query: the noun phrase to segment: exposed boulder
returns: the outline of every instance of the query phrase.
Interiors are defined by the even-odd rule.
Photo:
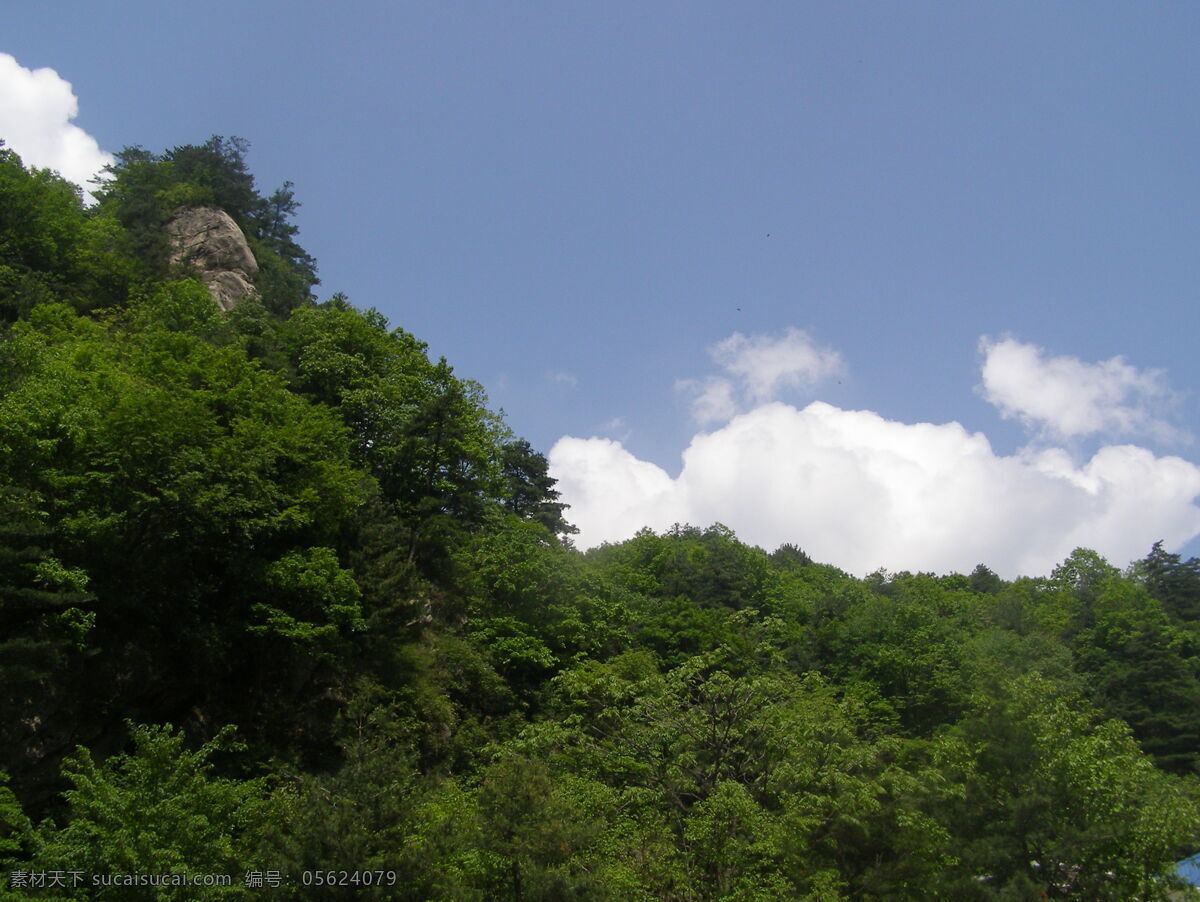
[[[222,310],[227,311],[253,291],[252,278],[258,271],[258,265],[242,231],[226,212],[217,207],[186,207],[167,223],[166,228],[171,241],[170,264],[182,264],[194,267]]]

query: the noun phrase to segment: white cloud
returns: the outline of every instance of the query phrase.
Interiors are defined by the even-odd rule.
[[[676,390],[692,396],[691,405],[694,419],[702,425],[727,421],[743,407],[742,402],[758,404],[775,399],[785,390],[809,390],[825,379],[845,372],[845,365],[840,355],[833,349],[819,346],[803,330],[788,328],[782,336],[759,335],[747,336],[737,332],[709,348],[710,357],[729,375],[710,377],[704,380],[678,380]]]
[[[573,508],[570,519],[578,525],[581,513],[588,524],[584,546],[589,547],[611,538],[627,538],[644,526],[665,516],[667,524],[680,518],[671,518],[671,505],[677,504],[677,486],[667,473],[654,464],[640,460],[624,449],[620,442],[603,438],[582,439],[565,437],[555,443],[550,455],[552,473],[559,481],[557,488],[563,498],[570,497]]]
[[[734,386],[729,380],[719,377],[711,377],[705,380],[677,380],[675,387],[677,391],[691,396],[691,408],[693,418],[702,425],[730,420],[739,410]]]
[[[550,464],[582,547],[626,539],[643,526],[662,529],[677,521],[705,525],[718,521],[732,527],[743,540],[769,549],[793,541],[815,558],[860,574],[879,568],[967,572],[981,561],[1004,575],[1045,574],[1077,546],[1092,547],[1119,565],[1144,555],[1157,538],[1174,547],[1200,533],[1200,467],[1133,446],[1106,446],[1080,466],[1058,448],[998,457],[983,434],[969,433],[959,424],[904,424],[868,411],[847,411],[816,401],[803,409],[772,402],[737,417],[719,430],[692,438],[678,478],[635,457],[613,440],[563,437],[550,451]]]
[[[578,383],[578,379],[575,375],[565,372],[546,372],[546,378],[552,382],[567,386],[573,389],[577,387]]]
[[[984,336],[978,345],[984,356],[981,391],[985,399],[997,407],[1005,418],[1014,418],[1052,438],[1068,439],[1099,433],[1116,436],[1144,436],[1168,442],[1186,440],[1187,435],[1171,426],[1162,416],[1176,399],[1161,370],[1138,370],[1119,356],[1093,364],[1068,356],[1050,357],[1039,347],[1009,338],[996,342]]]
[[[90,180],[114,158],[100,149],[96,140],[70,121],[78,115],[78,102],[70,83],[61,78],[52,68],[30,70],[23,67],[10,54],[0,53],[0,138],[21,157],[25,165],[56,170],[65,178],[87,189]]]
[[[810,389],[821,381],[844,371],[844,364],[840,355],[834,350],[817,346],[804,331],[789,327],[780,339],[764,335],[746,336],[736,332],[710,349],[712,358],[727,371],[740,379],[751,401],[761,402],[774,399],[781,389]]]

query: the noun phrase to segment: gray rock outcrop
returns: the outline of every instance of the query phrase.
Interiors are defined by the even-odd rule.
[[[182,264],[194,267],[222,310],[227,311],[253,291],[252,278],[258,271],[258,266],[244,234],[233,219],[223,210],[213,207],[191,207],[181,210],[166,226],[171,243],[171,265]]]

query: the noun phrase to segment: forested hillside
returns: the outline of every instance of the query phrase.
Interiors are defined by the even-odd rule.
[[[580,553],[542,454],[510,432],[482,392],[413,336],[336,294],[318,303],[315,261],[298,245],[291,185],[264,197],[246,167],[244,142],[216,139],[163,152],[124,151],[95,205],[85,208],[75,187],[0,148],[0,730],[0,852],[4,899],[559,900],[1119,900],[1168,898],[1173,862],[1200,850],[1200,564],[1155,547],[1127,567],[1080,548],[1048,575],[1005,582],[983,564],[965,576],[881,572],[857,579],[786,545],[771,552],[745,545],[721,525],[677,528]],[[258,265],[253,294],[223,314],[194,270],[171,261],[166,225],[182,207],[220,207],[242,228]],[[112,885],[132,875],[230,875],[231,885]]]

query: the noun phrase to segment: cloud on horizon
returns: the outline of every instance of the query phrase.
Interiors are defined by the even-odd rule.
[[[1063,448],[1029,447],[1009,456],[997,455],[983,433],[970,433],[959,424],[901,423],[869,411],[844,410],[819,401],[802,408],[769,400],[744,413],[733,413],[719,429],[692,437],[677,478],[650,462],[640,460],[613,439],[562,437],[549,452],[551,472],[580,532],[576,541],[582,548],[625,539],[644,526],[662,530],[677,522],[728,525],[745,541],[771,549],[787,541],[797,544],[816,559],[862,574],[879,568],[968,572],[980,562],[1006,576],[1046,574],[1077,546],[1091,547],[1119,565],[1145,555],[1156,539],[1176,548],[1200,532],[1200,466],[1129,444],[1103,446],[1081,463]],[[1048,366],[1041,352],[1004,357],[1014,347],[998,343],[1000,372],[1021,387]],[[1028,422],[1073,425],[1056,406]],[[1083,373],[1129,379],[1111,360]],[[1106,395],[1096,395],[1099,422],[1118,422],[1102,403]],[[1025,394],[1000,394],[1009,407]],[[1083,379],[1066,380],[1077,389]]]
[[[48,68],[32,70],[22,67],[13,56],[0,52],[0,139],[20,156],[26,166],[52,169],[84,189],[86,200],[90,180],[114,159],[111,155],[101,150],[96,139],[70,121],[78,115],[78,101],[69,82],[61,78],[55,70]]]

